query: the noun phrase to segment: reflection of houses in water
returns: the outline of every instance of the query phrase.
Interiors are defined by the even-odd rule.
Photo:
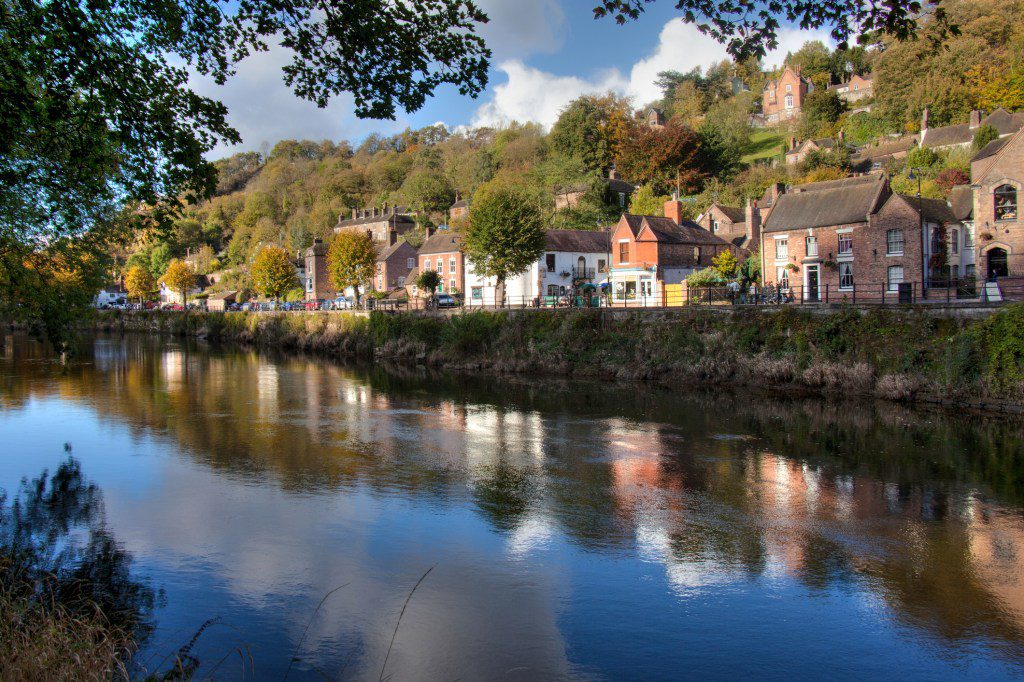
[[[1024,520],[1019,516],[991,510],[973,497],[967,505],[967,530],[969,538],[969,560],[974,574],[984,590],[988,592],[999,602],[999,606],[1017,628],[1024,630]]]
[[[257,402],[260,417],[267,418],[278,416],[279,384],[279,368],[274,364],[260,361],[256,370],[257,384]]]
[[[183,384],[185,380],[185,357],[182,350],[164,350],[161,356],[161,369],[165,382],[168,387],[179,386]]]

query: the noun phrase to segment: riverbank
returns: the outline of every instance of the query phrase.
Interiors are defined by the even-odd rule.
[[[171,334],[260,347],[425,364],[454,371],[544,374],[653,381],[673,385],[737,385],[773,389],[961,405],[979,409],[1020,413],[1024,407],[1024,305],[1010,305],[984,319],[939,316],[921,309],[847,309],[824,315],[798,309],[717,311],[702,309],[671,311],[640,311],[612,316],[593,310],[506,312],[476,312],[447,316],[409,313],[360,315],[339,313],[103,313],[94,325],[98,331]]]

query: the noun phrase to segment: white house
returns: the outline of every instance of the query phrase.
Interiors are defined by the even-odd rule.
[[[125,289],[119,284],[112,284],[106,286],[99,291],[94,300],[94,305],[98,308],[105,305],[120,304],[127,302],[127,294]]]
[[[546,235],[546,249],[538,261],[534,263],[523,273],[505,282],[505,303],[514,306],[550,303],[590,283],[598,287],[607,280],[609,257],[609,233],[605,231],[573,230],[547,230]],[[483,278],[478,274],[472,262],[467,260],[466,269],[466,306],[492,306],[498,304],[495,278]]]

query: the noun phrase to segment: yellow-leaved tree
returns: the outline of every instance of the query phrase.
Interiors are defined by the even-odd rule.
[[[327,258],[328,271],[332,283],[340,293],[349,287],[353,287],[357,306],[360,299],[359,287],[372,280],[376,263],[376,248],[370,236],[362,232],[345,231],[335,236],[328,249]]]
[[[187,299],[188,291],[194,287],[196,282],[196,277],[195,273],[189,265],[183,261],[174,258],[171,262],[161,280],[167,287],[174,291],[181,293],[183,304],[187,304]]]
[[[129,298],[138,299],[140,304],[154,292],[157,287],[156,282],[149,270],[141,266],[137,265],[130,268],[125,275],[125,286]]]
[[[296,287],[298,283],[295,267],[288,254],[283,248],[276,246],[265,246],[257,253],[250,271],[251,278],[254,289],[265,297],[277,300],[284,296],[286,292]]]

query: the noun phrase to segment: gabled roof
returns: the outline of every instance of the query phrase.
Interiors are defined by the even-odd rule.
[[[981,125],[991,125],[998,131],[1001,136],[1009,135],[1020,129],[1024,124],[1024,112],[1019,112],[1015,114],[1011,114],[1004,109],[1000,107],[981,120]]]
[[[967,144],[973,141],[974,132],[968,123],[964,123],[934,128],[930,128],[924,131],[923,142],[924,147],[931,148]]]
[[[440,253],[456,252],[461,250],[463,241],[461,235],[447,230],[438,232],[426,239],[418,252],[421,255],[426,255]]]
[[[379,261],[384,261],[405,247],[407,247],[414,252],[416,251],[406,241],[402,240],[385,248],[378,254],[377,259]]]
[[[1017,144],[1020,139],[1024,136],[1024,126],[1010,136],[1006,138],[1004,144],[1000,146],[992,153],[987,157],[980,158],[986,162],[983,167],[976,172],[972,169],[972,183],[978,183],[988,174],[995,163],[1002,150],[1011,144]],[[980,159],[975,157],[972,162]],[[982,151],[988,148],[988,144]]]
[[[225,291],[220,293],[212,294],[208,300],[221,300],[225,301],[237,299],[236,298],[239,292],[237,291]]]
[[[970,185],[957,185],[951,189],[948,200],[952,214],[957,221],[971,220],[973,213],[973,191]]]
[[[685,221],[681,224],[676,224],[672,219],[656,216],[640,216],[632,214],[622,214],[635,237],[647,230],[657,242],[667,244],[683,244],[730,245],[728,242],[714,235],[699,225],[690,221]]]
[[[545,236],[547,251],[590,253],[607,253],[610,247],[610,233],[606,231],[574,230],[560,230],[548,229]]]
[[[745,210],[740,207],[735,207],[714,203],[709,209],[709,211],[715,208],[719,209],[732,223],[744,223],[746,219]]]
[[[902,152],[906,152],[916,146],[918,141],[916,136],[909,136],[898,139],[876,144],[859,147],[853,157],[855,161],[867,159],[876,159]]]
[[[971,159],[971,163],[991,157],[995,155],[1006,145],[1010,138],[1008,137],[1004,137],[993,140],[975,154]]]
[[[764,232],[781,231],[851,224],[866,221],[868,215],[876,211],[888,188],[887,178],[880,175],[869,175],[833,181],[827,181],[794,187],[791,192],[780,196],[763,226]]]
[[[450,208],[451,209],[461,208],[468,207],[467,201],[463,199],[459,199],[452,204]]]
[[[942,224],[949,224],[958,222],[947,202],[939,199],[925,198],[919,198],[915,196],[897,194],[896,196],[904,200],[916,211],[920,207],[921,212],[925,220],[930,222]]]

